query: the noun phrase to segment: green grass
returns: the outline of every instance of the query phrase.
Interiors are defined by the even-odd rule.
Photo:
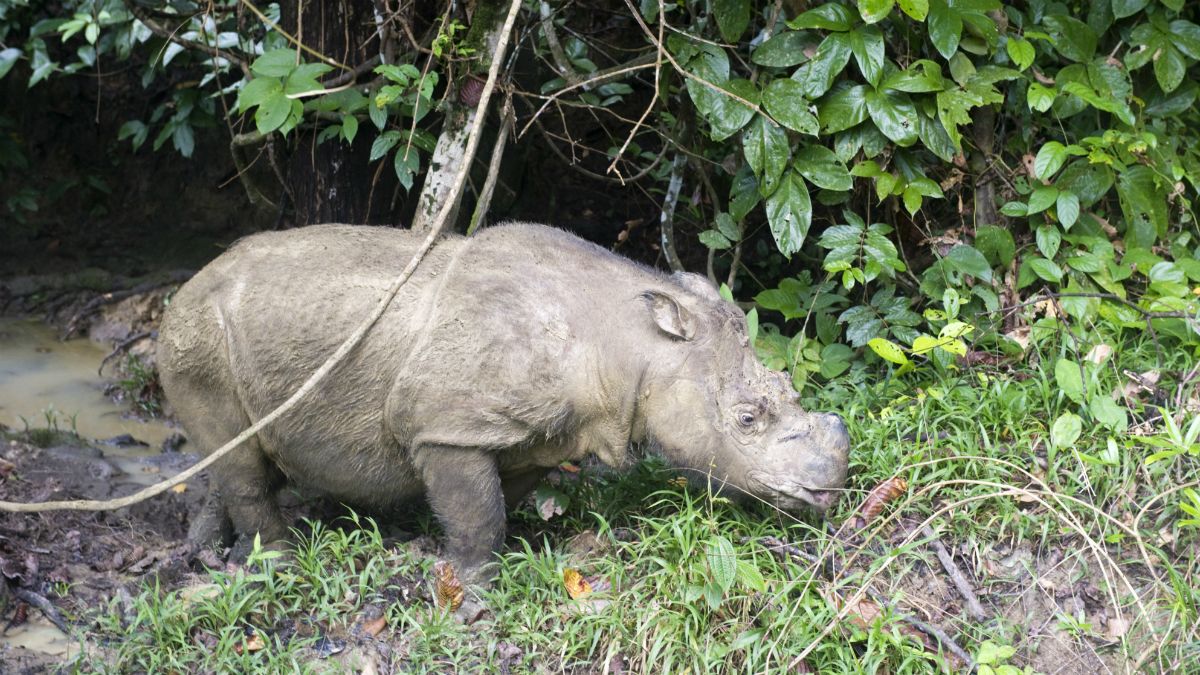
[[[292,564],[280,567],[265,553],[237,572],[209,572],[208,591],[186,600],[180,591],[148,587],[125,609],[115,602],[89,628],[90,653],[78,669],[119,672],[257,672],[354,670],[349,661],[318,657],[321,638],[339,639],[372,655],[377,647],[352,633],[370,606],[386,612],[381,671],[496,672],[502,663],[513,672],[602,672],[614,657],[633,673],[794,672],[800,656],[817,673],[928,673],[946,669],[943,657],[917,640],[902,613],[937,625],[995,673],[1048,658],[1047,635],[1103,659],[1117,672],[1200,672],[1198,530],[1184,509],[1186,489],[1200,481],[1197,452],[1186,449],[1149,466],[1145,459],[1171,442],[1156,400],[1128,411],[1130,431],[1111,430],[1090,422],[1070,447],[1052,448],[1049,429],[1061,413],[1087,411],[1064,394],[1052,374],[1059,351],[1039,354],[1046,367],[1000,371],[928,372],[856,386],[832,386],[812,397],[810,407],[843,412],[855,443],[849,492],[825,521],[785,516],[762,504],[739,504],[672,480],[679,474],[651,459],[622,475],[589,469],[578,479],[565,474],[555,488],[566,500],[564,514],[543,522],[532,505],[511,514],[509,540],[495,585],[484,596],[492,615],[464,627],[430,604],[431,557],[416,546],[387,542],[371,520],[313,525],[299,537]],[[992,616],[980,623],[945,611],[924,594],[925,579],[946,579],[919,526],[930,523],[975,584]],[[1162,370],[1162,390],[1175,393],[1173,380],[1194,362],[1184,353],[1163,354],[1150,340],[1128,342],[1104,365],[1089,370],[1089,385],[1108,392],[1126,382],[1124,371]],[[830,531],[850,517],[873,486],[895,474],[907,478],[910,488],[859,536],[836,536]],[[582,600],[569,600],[562,579],[567,567],[612,585]],[[776,557],[757,540],[775,536],[820,559]],[[854,598],[868,587],[882,614],[860,625]],[[1110,623],[1119,609],[1128,625],[1122,635],[1106,635],[1096,609],[1101,606]],[[1090,598],[1074,609],[1056,595],[1087,587]],[[993,571],[1021,552],[1014,578]],[[265,649],[246,651],[248,630],[262,637]],[[1050,608],[1031,618],[1019,597]],[[1185,430],[1194,413],[1180,415]]]

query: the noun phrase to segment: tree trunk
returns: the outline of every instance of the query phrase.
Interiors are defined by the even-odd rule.
[[[464,163],[467,138],[474,125],[486,123],[486,119],[475,119],[480,81],[462,78],[454,86],[454,91],[445,99],[443,124],[417,204],[412,227],[415,231],[429,230],[452,190],[455,177]],[[464,40],[464,44],[475,50],[481,56],[472,66],[474,72],[487,72],[498,42],[505,17],[503,10],[508,4],[493,0],[479,0],[472,17],[470,29]],[[449,216],[450,228],[455,230],[462,193]]]
[[[279,157],[287,184],[285,199],[291,206],[291,214],[283,220],[295,226],[332,222],[348,223],[399,224],[390,207],[397,182],[389,165],[378,171],[380,164],[368,162],[371,145],[378,133],[372,124],[363,123],[352,147],[340,139],[330,139],[320,145],[315,142],[320,129],[298,128],[289,157]],[[354,67],[379,54],[380,47],[376,32],[373,4],[365,0],[302,0],[281,3],[281,26],[309,47],[343,64]],[[304,54],[305,61],[316,60],[311,54]]]

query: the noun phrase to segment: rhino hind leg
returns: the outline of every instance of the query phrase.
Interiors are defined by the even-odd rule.
[[[282,473],[265,455],[257,437],[248,440],[213,465],[209,471],[210,497],[193,519],[189,530],[189,540],[198,545],[227,544],[236,535],[233,558],[238,559],[248,554],[256,533],[263,544],[285,539],[289,532],[275,497],[276,491],[284,482]],[[190,440],[201,454],[206,456],[234,437],[251,424],[224,369],[211,368],[198,372],[168,372],[164,382],[169,398],[178,409],[203,411],[204,415],[184,417],[183,421]]]

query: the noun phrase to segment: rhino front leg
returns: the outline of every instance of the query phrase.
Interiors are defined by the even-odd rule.
[[[505,526],[505,500],[494,456],[483,451],[441,446],[423,446],[416,454],[416,464],[422,476],[429,502],[444,531],[446,554],[465,585],[487,585],[493,574],[494,555],[503,541]]]

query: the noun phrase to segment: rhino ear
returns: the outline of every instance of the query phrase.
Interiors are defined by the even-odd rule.
[[[722,300],[717,287],[711,280],[702,275],[686,272],[676,272],[672,274],[672,279],[680,286],[702,297],[715,302],[721,302]]]
[[[696,322],[690,311],[670,295],[657,291],[650,290],[642,293],[641,298],[646,302],[653,320],[663,332],[677,339],[688,341],[692,340],[696,332]]]

